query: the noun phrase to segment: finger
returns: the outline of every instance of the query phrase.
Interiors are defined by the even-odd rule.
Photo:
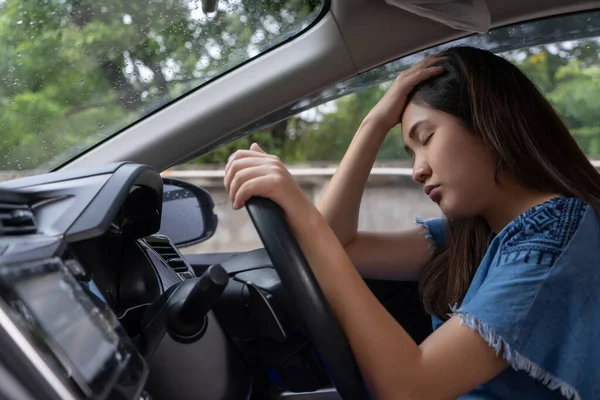
[[[430,78],[445,72],[445,68],[441,66],[432,66],[425,68],[421,69],[411,74],[406,77],[406,81],[413,87],[417,84]]]
[[[234,204],[239,190],[242,185],[246,182],[255,178],[263,176],[274,173],[274,167],[262,164],[260,165],[252,166],[239,171],[232,177],[229,189],[229,200]]]
[[[427,68],[433,66],[440,63],[442,61],[448,58],[446,57],[434,55],[431,55],[426,57],[416,64],[414,66],[418,68],[416,69]]]
[[[273,168],[274,167],[282,166],[280,162],[272,158],[256,157],[248,157],[239,159],[232,161],[229,167],[226,171],[224,179],[224,186],[227,192],[231,192],[231,183],[236,174],[245,169],[261,165],[268,165]]]
[[[243,169],[267,163],[269,160],[259,156],[255,156],[251,157],[247,157],[236,159],[230,162],[225,171],[224,181],[223,181],[225,189],[229,192],[230,188],[231,181],[236,174]]]
[[[273,188],[279,186],[282,182],[281,176],[274,174],[259,174],[259,175],[243,182],[243,183],[236,192],[236,195],[233,201],[233,209],[241,209],[249,199],[254,196],[258,196],[268,198],[276,202],[278,201],[272,197]]]
[[[268,154],[256,143],[252,143],[251,147],[250,145],[250,150],[260,152],[266,154]]]
[[[232,154],[229,158],[229,162],[235,159],[244,158],[244,157],[260,155],[263,156],[269,156],[269,154],[267,154],[263,151],[255,151],[250,149],[246,150],[240,149],[242,150],[238,150]]]
[[[430,56],[421,60],[406,70],[405,76],[414,75],[412,74],[419,73],[421,70],[436,66],[440,61],[444,59],[443,57]]]
[[[253,156],[264,155],[264,153],[260,153],[256,151],[251,150],[247,150],[243,149],[245,150],[238,150],[231,154],[228,159],[228,164],[237,159],[240,159],[246,157]]]
[[[274,157],[262,152],[261,152],[250,150],[237,150],[237,151],[230,155],[228,159],[228,161],[225,167],[225,171],[229,170],[228,169],[235,160],[241,159],[249,157]]]
[[[438,62],[443,58],[432,57],[424,59],[405,70],[401,72],[395,82],[395,83],[403,87],[405,80],[413,81],[416,79],[417,83],[428,78],[440,73],[444,71],[444,68],[438,65],[434,64]]]

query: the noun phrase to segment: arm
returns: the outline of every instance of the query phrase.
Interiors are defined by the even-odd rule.
[[[329,224],[343,246],[350,244],[356,237],[358,226],[359,210],[365,186],[376,157],[382,143],[390,128],[375,118],[366,118],[360,126],[355,135],[336,172],[327,186],[318,204],[318,208]]]
[[[357,274],[320,215],[316,212],[302,222],[291,213],[289,219],[311,266],[348,338],[360,368],[377,399],[451,399],[468,392],[495,377],[510,366],[532,381],[515,383],[519,390],[541,398],[555,395],[576,398],[590,397],[599,386],[598,376],[587,372],[597,371],[598,359],[587,344],[590,337],[590,321],[595,320],[598,301],[592,296],[600,281],[597,271],[597,253],[589,240],[590,235],[597,235],[597,218],[584,202],[576,198],[558,198],[555,202],[542,205],[525,220],[514,222],[502,240],[491,243],[491,249],[502,257],[500,262],[483,261],[479,268],[486,276],[484,280],[478,279],[473,292],[454,312],[454,316],[418,347],[374,298]],[[508,374],[488,387],[509,384],[517,375]],[[554,216],[542,224],[537,223],[549,215]]]
[[[282,163],[272,156],[252,151],[236,164],[229,164],[226,173],[225,184],[235,209],[242,208],[246,200],[252,196],[260,196],[272,199],[283,208],[289,223],[327,299],[346,334],[362,373],[374,396],[379,399],[447,399],[454,398],[480,385],[501,372],[507,365],[482,338],[454,318],[445,324],[419,346],[383,307],[366,285],[328,223],[302,191]],[[439,384],[431,385],[432,380]]]
[[[476,332],[460,324],[458,317],[454,317],[418,346],[398,323],[388,313],[364,283],[327,224],[320,215],[313,214],[311,222],[292,217],[290,222],[304,252],[328,300],[348,338],[362,373],[376,399],[453,399],[465,393],[494,377],[508,366]]]
[[[383,233],[375,232],[359,232],[355,234],[355,239],[345,246],[345,251],[356,269],[363,278],[372,279],[414,281],[418,280],[422,269],[431,260],[433,252],[430,247],[432,243],[426,238],[426,230],[421,226],[417,226],[396,232]]]
[[[431,253],[428,249],[430,243],[425,239],[422,226],[394,233],[357,232],[360,206],[364,189],[377,154],[386,135],[397,124],[405,106],[406,97],[417,83],[443,71],[437,67],[431,67],[431,61],[427,61],[401,73],[385,95],[369,113],[357,131],[336,172],[332,178],[318,204],[318,208],[345,249],[354,265],[363,277],[381,279],[417,280],[422,268],[431,258]]]
[[[362,277],[371,279],[398,280],[417,280],[421,270],[431,259],[430,243],[425,238],[423,227],[415,227],[397,232],[384,233],[374,232],[357,232],[360,205],[364,189],[377,153],[388,131],[383,123],[378,123],[376,118],[371,119],[367,118],[360,126],[337,170],[320,200],[318,207]]]
[[[432,242],[427,237],[427,229],[420,224],[414,227],[396,232],[383,233],[365,232],[354,233],[354,239],[345,245],[345,250],[356,268],[364,278],[389,280],[417,280],[423,267],[430,261],[433,253],[431,249]],[[279,179],[292,179],[288,171],[277,157],[264,153],[257,144],[253,144],[249,150],[239,150],[230,159],[226,168],[225,186],[230,195],[230,199],[234,204],[234,208],[240,208],[245,200],[234,201],[235,194],[245,181],[271,168],[281,175],[271,182],[270,192],[276,191],[278,187],[284,185]],[[297,193],[298,200],[309,201],[303,193]],[[265,194],[265,198],[274,196]],[[289,193],[296,192],[295,188]]]

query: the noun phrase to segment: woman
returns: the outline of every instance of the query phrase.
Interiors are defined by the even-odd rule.
[[[553,109],[530,81],[513,64],[487,51],[457,46],[403,71],[383,98],[364,119],[317,209],[313,206],[278,159],[263,152],[257,145],[233,155],[226,168],[225,185],[236,210],[252,195],[270,198],[281,206],[329,302],[347,336],[362,373],[375,399],[507,399],[600,398],[600,354],[595,342],[600,336],[600,226],[597,215],[600,206],[600,178]],[[439,206],[446,219],[420,222],[413,229],[394,234],[357,233],[358,213],[362,192],[378,150],[387,132],[400,121],[407,152],[414,158],[413,179],[423,185],[425,193]],[[420,279],[425,306],[433,316],[435,330],[419,347],[387,312],[368,289],[360,276],[390,279]]]

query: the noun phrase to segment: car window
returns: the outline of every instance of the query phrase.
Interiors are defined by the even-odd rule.
[[[315,22],[323,9],[323,0],[219,0],[218,11],[204,14],[201,0],[6,0],[0,2],[0,170],[5,176],[14,171],[43,172],[50,170],[184,94],[258,56],[298,34]]]
[[[260,242],[245,211],[232,211],[222,188],[222,170],[228,156],[238,148],[247,148],[254,140],[268,152],[278,155],[286,162],[309,197],[316,202],[343,155],[361,121],[382,96],[399,72],[427,55],[452,45],[465,44],[487,48],[505,57],[518,66],[532,79],[559,113],[581,147],[592,159],[600,158],[600,39],[600,12],[589,12],[545,19],[497,29],[485,34],[472,36],[402,58],[330,87],[246,128],[246,132],[236,132],[235,137],[255,131],[250,135],[226,144],[212,153],[164,173],[201,184],[213,193],[220,221],[216,234],[210,241],[183,250],[187,252],[238,251],[260,247]],[[396,127],[387,136],[380,150],[377,161],[364,195],[359,224],[360,229],[385,231],[410,226],[415,216],[430,218],[439,216],[439,211],[434,204],[423,200],[421,188],[411,182],[410,173],[411,162],[404,150],[400,127]]]

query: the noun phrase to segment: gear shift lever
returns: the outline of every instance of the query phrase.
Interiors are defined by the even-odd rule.
[[[142,350],[146,359],[150,358],[155,352],[163,337],[167,332],[172,339],[181,343],[189,343],[194,342],[201,338],[206,329],[207,321],[206,315],[220,299],[229,279],[227,272],[219,263],[209,267],[200,278],[190,279],[173,286],[166,291],[148,308],[142,320],[142,334],[144,346]]]

